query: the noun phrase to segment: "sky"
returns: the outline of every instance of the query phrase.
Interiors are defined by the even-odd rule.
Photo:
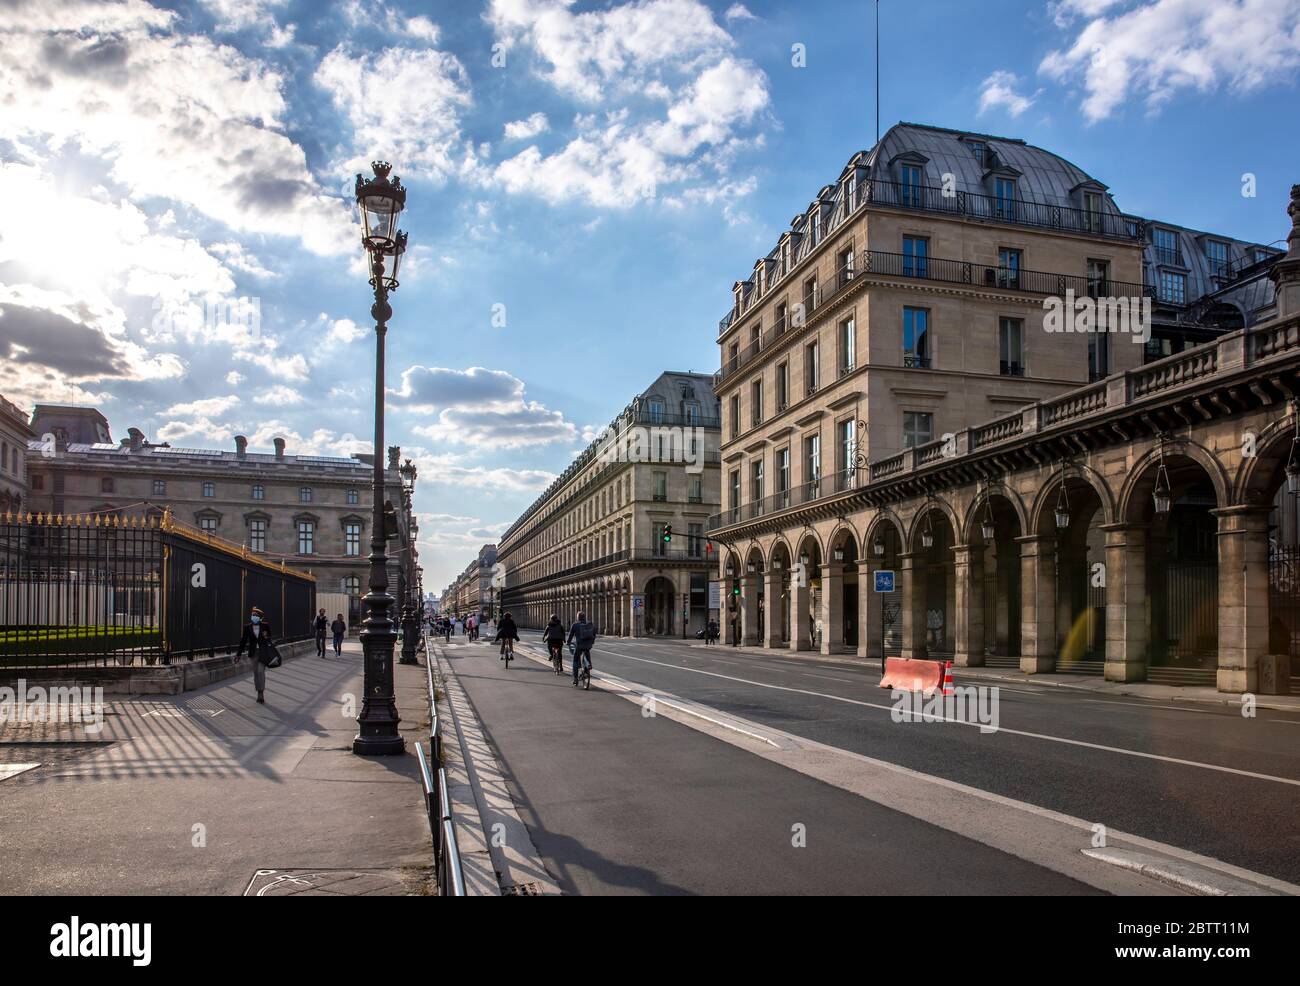
[[[0,1],[0,393],[28,409],[37,401],[94,404],[108,417],[116,440],[132,425],[173,446],[232,448],[236,433],[262,451],[283,435],[292,454],[349,455],[372,447],[374,333],[352,193],[356,172],[387,159],[410,191],[402,224],[411,238],[387,336],[387,439],[416,461],[425,589],[438,592],[513,521],[627,402],[664,370],[716,370],[716,331],[732,287],[848,160],[899,120],[1021,138],[1060,154],[1109,186],[1121,210],[1267,244],[1287,235],[1287,189],[1300,179],[1300,0],[881,0],[880,120],[875,119],[875,6],[867,0],[701,1],[456,0],[449,2],[202,0],[193,3]]]

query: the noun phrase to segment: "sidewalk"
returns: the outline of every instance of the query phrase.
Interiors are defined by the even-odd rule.
[[[11,725],[0,729],[0,764],[38,764],[0,781],[0,827],[6,851],[0,855],[0,894],[128,894],[389,895],[432,893],[431,842],[415,756],[364,759],[350,753],[361,690],[361,647],[351,640],[341,656],[318,659],[312,651],[268,672],[265,706],[256,704],[249,669],[232,679],[180,696],[114,697],[103,730],[94,736],[68,725],[40,740]],[[425,668],[397,665],[395,669],[401,729],[410,752],[429,727]]]
[[[953,667],[954,680],[972,679],[1029,685],[1052,686],[1106,694],[1112,696],[1138,697],[1154,701],[1206,703],[1224,706],[1241,707],[1242,695],[1220,692],[1211,687],[1163,685],[1145,682],[1111,682],[1098,676],[1056,673],[1027,674],[1012,668]],[[824,662],[879,671],[880,657],[862,658],[847,654],[824,655],[810,651],[793,651],[785,648],[768,649],[746,645],[738,647],[718,644],[708,646],[711,651],[752,654],[772,658]],[[1283,711],[1300,711],[1300,695],[1255,695],[1255,707]],[[705,644],[692,642],[688,646],[702,649]]]

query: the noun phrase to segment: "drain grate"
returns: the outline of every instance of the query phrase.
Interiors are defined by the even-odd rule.
[[[525,882],[503,888],[503,896],[541,896],[539,884],[535,882]]]

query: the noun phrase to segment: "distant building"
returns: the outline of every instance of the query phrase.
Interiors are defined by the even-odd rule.
[[[505,533],[497,551],[504,580],[500,608],[510,611],[521,627],[541,627],[553,612],[567,623],[584,610],[604,635],[685,635],[703,627],[710,615],[709,581],[714,557],[704,534],[708,515],[720,505],[719,455],[720,415],[710,375],[666,371],[632,401]]]
[[[341,592],[349,596],[349,624],[362,620],[361,599],[368,590],[368,561],[371,520],[373,459],[370,455],[339,457],[289,454],[281,437],[274,440],[275,453],[249,452],[244,436],[236,436],[234,450],[182,448],[151,442],[136,428],[128,429],[128,437],[114,445],[106,418],[96,409],[39,404],[33,414],[25,449],[30,488],[27,509],[57,514],[154,515],[170,509],[175,520],[315,575],[319,592]],[[399,602],[392,612],[399,615],[406,586],[404,559],[409,542],[399,469],[400,448],[389,447],[385,495],[396,507],[399,537],[389,541],[389,591]]]
[[[497,545],[485,544],[479,550],[476,556],[448,589],[451,611],[463,617],[476,614],[487,619],[495,619],[497,598],[493,584],[494,574],[497,561]]]
[[[29,426],[26,413],[16,405],[0,396],[0,513],[27,509],[26,449],[34,434]]]

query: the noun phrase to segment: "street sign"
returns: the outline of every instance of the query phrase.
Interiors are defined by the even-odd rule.
[[[640,595],[633,595],[633,607],[634,611],[641,611],[644,607],[644,597]]]
[[[711,580],[708,584],[708,608],[715,610],[720,609],[720,582]]]
[[[877,593],[890,593],[895,591],[895,573],[891,570],[879,570],[874,573],[875,577],[874,591]]]

